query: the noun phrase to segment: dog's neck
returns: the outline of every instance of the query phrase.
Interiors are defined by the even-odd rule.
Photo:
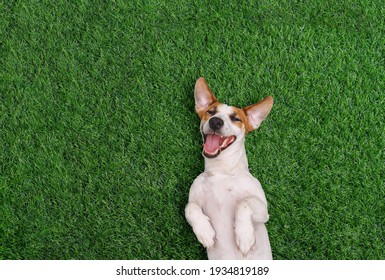
[[[224,175],[235,175],[240,173],[249,172],[244,142],[244,139],[240,139],[242,140],[235,142],[232,146],[225,150],[219,155],[215,158],[205,158],[205,172],[209,175],[221,174]]]

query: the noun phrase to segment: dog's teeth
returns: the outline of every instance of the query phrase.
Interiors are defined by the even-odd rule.
[[[221,148],[227,145],[228,141],[228,138],[226,138],[223,142],[221,146]]]

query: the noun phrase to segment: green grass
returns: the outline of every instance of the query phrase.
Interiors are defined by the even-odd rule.
[[[206,255],[183,216],[191,182],[203,169],[198,119],[194,112],[193,87],[198,76],[204,76],[219,99],[232,105],[246,106],[272,94],[275,100],[272,112],[257,132],[248,135],[246,144],[251,172],[262,182],[269,204],[270,219],[268,227],[274,259],[385,259],[385,128],[385,7],[382,1],[266,1],[154,1],[3,1],[0,7],[0,259],[205,259]]]

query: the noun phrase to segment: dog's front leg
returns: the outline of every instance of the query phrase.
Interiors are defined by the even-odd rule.
[[[244,256],[246,256],[254,245],[256,240],[255,239],[255,233],[254,224],[262,223],[266,223],[268,221],[269,217],[267,210],[267,206],[265,202],[256,197],[250,197],[240,202],[237,206],[235,210],[235,222],[234,226],[236,243],[239,249]]]
[[[209,248],[213,246],[215,242],[215,231],[211,225],[209,217],[204,214],[201,209],[197,204],[193,202],[189,202],[185,209],[185,215],[187,220],[192,227],[194,232],[196,236],[199,241],[204,247]]]

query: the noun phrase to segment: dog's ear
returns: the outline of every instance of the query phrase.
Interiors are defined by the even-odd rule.
[[[205,110],[212,104],[218,101],[212,93],[206,81],[203,77],[200,77],[196,82],[194,91],[195,105],[195,109],[200,118],[201,117]]]
[[[268,96],[258,103],[244,108],[243,109],[247,117],[248,123],[246,127],[247,132],[257,129],[265,118],[266,118],[272,108],[274,101],[272,97]]]

